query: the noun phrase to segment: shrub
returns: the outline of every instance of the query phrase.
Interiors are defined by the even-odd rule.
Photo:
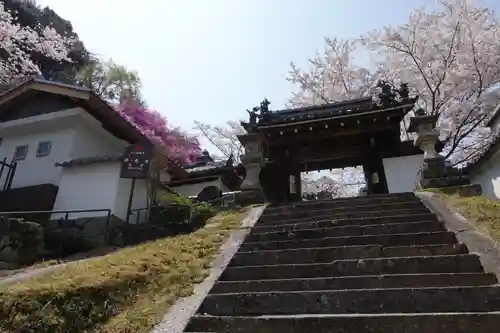
[[[159,196],[164,203],[163,203],[152,212],[153,223],[160,224],[166,224],[175,233],[182,233],[191,232],[204,226],[207,220],[216,215],[216,210],[211,205],[204,203],[195,203],[190,199],[170,193],[163,193]]]
[[[7,236],[8,239],[3,247],[8,247],[17,254],[17,262],[20,264],[30,264],[37,260],[43,248],[44,240],[43,231],[43,227],[37,223],[25,221],[15,218],[7,218],[9,219],[2,218],[0,222],[3,226],[3,238]]]
[[[198,203],[200,204],[195,204],[192,206],[191,221],[191,225],[192,225],[195,230],[204,226],[207,220],[216,215],[216,211],[213,207],[208,204],[202,203]]]

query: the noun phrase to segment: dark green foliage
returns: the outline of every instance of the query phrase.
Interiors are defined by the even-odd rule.
[[[164,194],[161,198],[165,201],[159,206],[154,208],[152,212],[152,217],[153,223],[160,224],[167,224],[171,228],[174,233],[180,233],[191,232],[204,226],[207,220],[216,215],[216,210],[211,205],[204,203],[195,203],[187,198],[173,194]]]
[[[187,232],[191,231],[190,221],[191,207],[192,206],[179,204],[172,203],[174,204],[163,205],[152,208],[151,215],[151,224],[165,226],[175,234]]]
[[[169,204],[156,207],[152,210],[151,219],[152,217],[152,224],[167,226],[174,234],[185,233],[194,231],[204,226],[206,221],[215,215],[215,210],[207,204],[192,204],[188,205],[176,204]]]
[[[7,219],[3,218],[0,221],[3,225],[2,232],[0,232],[0,237],[8,236],[8,246],[18,254],[18,263],[23,265],[32,263],[38,259],[40,254],[43,249],[44,238],[43,233],[43,227],[36,223],[24,221],[20,219],[11,218]]]
[[[216,211],[213,207],[208,204],[200,203],[201,204],[196,204],[192,206],[191,224],[195,230],[196,229],[203,227],[208,219],[216,215]]]

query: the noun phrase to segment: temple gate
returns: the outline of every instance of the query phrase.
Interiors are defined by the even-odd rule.
[[[382,159],[387,158],[421,154],[421,150],[410,141],[401,142],[401,123],[406,114],[413,109],[417,98],[409,98],[408,85],[402,84],[398,90],[383,81],[378,86],[381,91],[377,98],[368,97],[320,105],[277,111],[269,111],[269,101],[265,100],[251,111],[249,123],[242,123],[248,134],[239,136],[240,140],[245,147],[245,155],[241,158],[251,179],[245,179],[242,189],[262,190],[267,200],[271,202],[286,202],[302,200],[300,176],[301,172],[340,168],[362,165],[368,194],[389,193]]]

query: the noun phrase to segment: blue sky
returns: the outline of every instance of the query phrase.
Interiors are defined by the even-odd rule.
[[[322,50],[324,36],[344,38],[354,37],[364,32],[389,24],[397,24],[405,22],[412,8],[423,5],[435,6],[435,0],[219,0],[152,0],[133,3],[121,0],[93,0],[79,1],[57,0],[37,0],[39,4],[49,6],[64,18],[71,21],[76,31],[89,50],[103,57],[110,58],[139,72],[144,84],[144,93],[149,105],[165,115],[172,124],[191,130],[195,120],[215,124],[222,124],[228,120],[246,118],[245,109],[255,106],[266,96],[272,103],[271,109],[281,109],[291,94],[292,86],[285,80],[290,61],[306,66],[307,58]],[[497,0],[482,0],[481,3],[500,8]]]

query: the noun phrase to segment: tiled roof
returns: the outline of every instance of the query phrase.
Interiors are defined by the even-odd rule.
[[[479,167],[490,159],[500,148],[500,135],[496,135],[496,136],[486,148],[483,153],[482,153],[464,167],[461,169],[464,173],[468,173]]]
[[[93,157],[79,158],[61,162],[56,163],[56,166],[66,167],[88,165],[98,163],[111,162],[120,161],[123,157],[123,153],[118,155],[97,156]]]
[[[80,158],[70,160],[56,163],[56,166],[64,167],[83,166],[99,163],[115,162],[123,160],[123,154],[117,154],[115,155],[109,155]],[[168,166],[166,170],[170,173],[178,177],[185,175],[185,170],[176,162],[168,159]]]
[[[184,170],[190,174],[203,171],[220,169],[225,167],[226,163],[225,161],[220,161],[216,162],[211,162],[206,165],[201,166],[187,167]]]
[[[361,98],[332,103],[277,111],[269,112],[268,116],[258,121],[258,126],[265,126],[290,122],[294,122],[348,115],[360,114],[366,112],[395,107],[403,107],[405,106],[412,107],[415,101],[412,99],[385,106],[379,106],[373,102],[372,97]]]
[[[123,158],[123,154],[116,155],[96,156],[93,157],[79,158],[61,162],[56,163],[56,166],[65,167],[88,165],[98,163],[102,163],[119,161]],[[206,165],[202,166],[185,167],[184,169],[188,174],[203,173],[217,170],[225,167],[226,163],[225,161],[220,161],[216,162],[212,162]]]

